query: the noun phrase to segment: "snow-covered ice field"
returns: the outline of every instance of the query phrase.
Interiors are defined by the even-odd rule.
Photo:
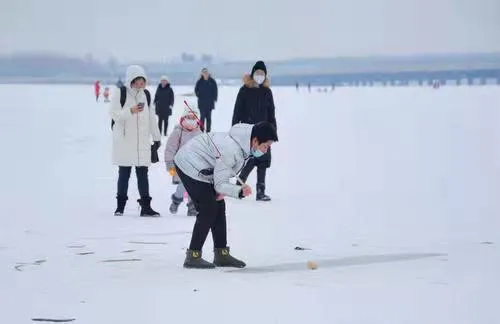
[[[273,324],[318,323],[363,324],[500,324],[500,87],[386,88],[338,88],[334,93],[296,92],[294,88],[274,87],[280,141],[273,146],[273,160],[267,181],[271,203],[257,203],[254,198],[238,201],[227,199],[229,241],[233,254],[248,262],[247,270],[184,270],[182,264],[194,219],[185,216],[185,203],[175,217],[167,212],[174,187],[161,162],[150,167],[152,206],[164,215],[158,219],[138,218],[136,176],[132,175],[125,217],[112,217],[115,206],[116,168],[111,163],[111,133],[107,105],[94,102],[92,86],[0,85],[0,129],[1,144],[0,219],[0,324],[31,323],[32,318],[72,319],[81,324],[155,324],[160,323]],[[215,132],[229,129],[237,87],[221,87],[212,123]],[[212,241],[209,237],[203,255],[212,260]],[[184,97],[177,96],[174,116],[180,114]],[[192,91],[191,87],[173,87],[177,95]],[[319,269],[308,270],[306,261],[315,259]],[[255,171],[248,182],[255,186]],[[297,245],[311,250],[294,250]],[[127,259],[136,261],[102,262]]]

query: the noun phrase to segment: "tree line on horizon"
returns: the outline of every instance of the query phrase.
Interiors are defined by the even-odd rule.
[[[63,77],[68,76],[91,77],[117,77],[121,75],[128,64],[121,63],[113,57],[104,62],[96,61],[91,54],[87,54],[83,57],[75,57],[54,53],[21,53],[9,55],[0,55],[0,76],[5,77]],[[327,67],[337,66],[342,67],[348,65],[363,67],[368,67],[377,64],[396,65],[401,63],[418,65],[427,64],[469,64],[476,62],[485,63],[500,68],[500,53],[473,53],[469,54],[438,54],[407,56],[376,56],[359,58],[352,57],[296,59],[270,62],[271,69],[276,73],[306,66]],[[196,73],[200,69],[207,66],[213,70],[230,74],[227,70],[241,71],[254,62],[231,62],[215,63],[212,56],[203,54],[198,61],[194,55],[183,53],[179,62],[138,62],[154,75],[168,69],[174,73]]]

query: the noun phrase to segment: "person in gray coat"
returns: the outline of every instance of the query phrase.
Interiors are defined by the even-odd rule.
[[[242,123],[232,126],[228,133],[203,133],[196,136],[180,148],[175,156],[174,161],[177,173],[180,179],[198,211],[197,219],[194,226],[190,244],[184,263],[184,268],[198,268],[233,267],[244,268],[246,264],[230,255],[227,243],[226,210],[224,196],[240,199],[252,194],[251,188],[245,184],[234,184],[230,182],[242,169],[246,160],[252,156],[259,156],[265,153],[277,139],[276,129],[268,122],[262,122],[254,125]],[[213,263],[207,261],[202,258],[202,248],[211,229],[214,245],[214,259]]]

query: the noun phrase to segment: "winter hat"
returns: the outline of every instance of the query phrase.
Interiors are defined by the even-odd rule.
[[[200,112],[197,106],[195,105],[190,105],[188,109],[188,107],[185,107],[184,111],[181,117],[185,117],[190,114],[193,113],[199,118],[200,114]]]
[[[266,76],[267,76],[267,69],[265,63],[262,61],[257,61],[253,67],[251,73],[252,78],[256,70],[263,70]]]
[[[160,81],[168,81],[168,79],[166,75],[162,75],[160,78]]]

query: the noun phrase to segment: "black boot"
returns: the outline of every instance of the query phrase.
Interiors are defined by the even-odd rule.
[[[256,199],[258,201],[269,201],[272,199],[267,195],[265,193],[265,184],[261,183],[257,183],[256,188],[257,188]]]
[[[159,213],[152,209],[150,204],[151,200],[151,197],[144,197],[138,200],[138,202],[141,207],[141,211],[140,216],[143,217],[159,217],[160,215]]]
[[[126,196],[118,196],[116,197],[117,201],[117,207],[114,213],[115,216],[121,216],[123,215],[125,206],[128,199],[128,197]]]
[[[198,214],[198,212],[193,202],[191,200],[189,203],[188,201],[187,208],[188,206],[187,216],[197,216]]]
[[[215,248],[214,251],[214,260],[213,264],[218,267],[228,267],[243,268],[247,265],[242,261],[237,259],[230,255],[230,249],[231,248],[228,247],[224,248]]]
[[[199,269],[210,269],[215,268],[215,265],[207,261],[202,258],[202,253],[201,251],[191,250],[188,249],[186,253],[186,257],[183,266],[184,268]]]
[[[169,209],[172,214],[176,214],[178,210],[179,205],[183,202],[183,200],[182,198],[178,198],[174,195],[172,193],[171,200],[172,198],[172,202]]]

